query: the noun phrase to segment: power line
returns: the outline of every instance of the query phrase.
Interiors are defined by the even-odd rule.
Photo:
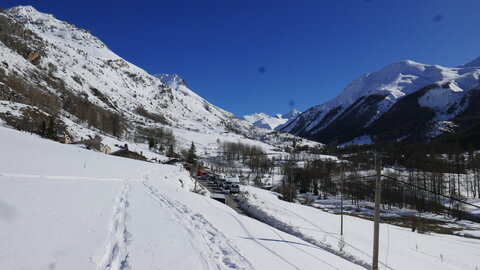
[[[480,209],[480,206],[478,206],[460,199],[439,193],[407,182],[396,178],[385,175],[382,174],[381,176],[388,179],[393,180],[399,183],[413,187],[417,189],[425,191],[431,193],[435,195],[441,196],[445,198],[465,204],[476,208]],[[356,177],[352,178],[344,179],[344,181],[350,181],[354,180],[365,179],[373,178],[377,175],[366,175],[368,176]],[[343,180],[336,180],[331,182],[335,183],[339,183]],[[358,182],[363,184],[365,184],[362,182]],[[372,179],[370,181],[374,180],[376,179]]]
[[[384,177],[388,179],[390,179],[408,186],[414,187],[417,189],[425,191],[431,193],[435,195],[441,196],[445,198],[465,204],[480,209],[480,206],[475,205],[473,204],[459,199],[446,195],[433,191],[427,189],[401,180],[389,176],[383,175],[381,176]]]
[[[347,178],[342,180],[343,179],[338,179],[331,182],[333,183],[337,183],[343,181],[351,181],[361,179],[366,179],[374,177],[376,177],[376,175],[368,175],[366,176],[359,176],[351,178]]]

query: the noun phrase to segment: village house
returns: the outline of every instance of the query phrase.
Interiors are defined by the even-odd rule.
[[[111,147],[110,147],[107,145],[103,145],[102,149],[101,147],[101,152],[103,152],[105,154],[110,154],[112,150]]]
[[[58,140],[60,143],[71,144],[73,142],[72,137],[68,135],[63,135],[65,136],[59,136]]]
[[[111,155],[117,156],[134,159],[138,160],[147,161],[147,158],[143,155],[142,151],[140,154],[129,150],[127,144],[125,144],[125,146],[121,149],[117,151],[111,153]]]
[[[86,140],[82,140],[74,143],[77,144],[81,144],[85,145],[86,148],[89,149],[101,150],[101,142],[102,138],[98,135],[97,135],[93,138],[88,139]]]

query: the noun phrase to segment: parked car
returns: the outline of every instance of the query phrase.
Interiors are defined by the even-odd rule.
[[[212,199],[222,202],[222,203],[227,204],[226,202],[226,198],[224,194],[216,193],[212,193],[211,196]]]
[[[235,194],[239,193],[240,189],[239,191],[239,185],[234,183],[232,183],[230,187],[230,194]]]
[[[230,181],[225,181],[223,184],[223,188],[227,190],[229,190],[232,184],[232,182]]]
[[[224,187],[224,182],[226,182],[226,180],[221,178],[220,178],[218,182],[218,186],[220,187]]]

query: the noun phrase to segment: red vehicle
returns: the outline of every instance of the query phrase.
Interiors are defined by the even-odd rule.
[[[197,175],[198,176],[200,176],[207,171],[204,170],[198,170]]]

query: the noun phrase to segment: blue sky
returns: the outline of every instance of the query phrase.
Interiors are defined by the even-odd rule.
[[[114,52],[151,73],[176,73],[184,77],[191,89],[214,104],[239,116],[256,112],[274,113],[284,113],[293,108],[302,111],[327,101],[339,94],[347,84],[356,78],[396,61],[408,59],[423,63],[454,66],[468,62],[480,55],[480,42],[478,12],[480,8],[480,0],[365,0],[295,1],[233,0],[107,1],[64,1],[44,0],[40,1],[2,0],[1,7],[6,8],[17,5],[32,5],[40,11],[53,14],[60,19],[89,30],[107,44]]]

